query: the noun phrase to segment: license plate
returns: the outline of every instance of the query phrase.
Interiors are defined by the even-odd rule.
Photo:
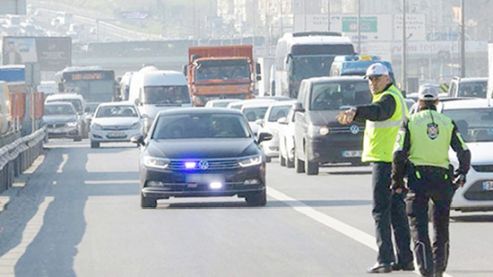
[[[212,174],[187,174],[186,177],[186,181],[190,183],[202,183],[219,182],[223,182],[224,178],[222,175]]]
[[[342,154],[342,156],[347,158],[356,157],[361,157],[362,151],[343,151]]]
[[[482,190],[485,191],[493,191],[493,181],[483,181],[482,184]]]
[[[126,136],[126,134],[122,132],[110,132],[112,133],[108,133],[107,137],[110,138],[125,138]]]

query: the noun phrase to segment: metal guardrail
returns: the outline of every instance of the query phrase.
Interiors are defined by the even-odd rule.
[[[17,177],[32,164],[37,157],[43,152],[43,143],[45,136],[45,128],[41,128],[32,134],[19,138],[7,145],[0,148],[0,193],[6,190],[12,186],[15,177]]]

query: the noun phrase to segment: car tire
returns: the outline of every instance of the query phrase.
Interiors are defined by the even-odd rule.
[[[248,206],[265,206],[267,202],[267,198],[266,191],[265,189],[261,191],[248,194],[245,199],[247,203]]]
[[[298,158],[296,153],[296,149],[295,151],[294,158],[294,164],[295,172],[298,173],[303,173],[305,172],[305,168],[304,161],[303,161],[299,159]]]
[[[282,165],[282,167],[286,166],[286,160],[282,155],[280,151],[279,154],[279,162],[281,167]]]
[[[141,193],[141,208],[156,208],[157,206],[157,199],[154,198],[146,197]]]
[[[310,162],[308,158],[308,153],[309,152],[305,151],[305,161],[304,163],[305,167],[305,171],[307,175],[318,175],[319,173],[319,166],[318,162]],[[305,145],[305,150],[306,150],[306,146]]]
[[[91,148],[99,148],[100,147],[100,143],[99,142],[91,141],[90,144]]]
[[[270,156],[266,156],[266,162],[268,163],[272,162],[270,161],[272,160]]]
[[[286,158],[286,167],[289,168],[294,168],[295,164],[294,166],[294,161],[289,159],[290,158]]]

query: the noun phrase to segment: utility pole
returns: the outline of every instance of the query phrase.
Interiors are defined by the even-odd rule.
[[[361,52],[361,30],[360,32],[361,23],[360,25],[361,19],[361,0],[358,0],[357,17],[357,28],[358,44],[357,49],[359,55]]]
[[[307,29],[306,27],[307,21],[306,6],[306,0],[303,0],[303,7],[304,23],[304,30],[306,33]]]
[[[406,92],[407,90],[407,76],[406,67],[407,69],[406,50],[407,47],[406,42],[407,38],[406,31],[406,0],[402,0],[402,6],[403,4],[402,11],[402,68],[401,72],[402,74],[401,79],[402,83],[402,87],[401,89]]]
[[[327,0],[327,9],[328,23],[327,21],[328,25],[327,23],[328,26],[328,30],[330,33],[331,29],[331,14],[330,10],[331,12],[330,0]]]
[[[464,78],[466,74],[465,75],[466,71],[465,52],[465,15],[464,10],[465,12],[464,4],[465,6],[465,0],[461,0],[461,25],[460,50],[461,54],[460,55],[461,58],[460,73],[461,78]]]
[[[280,17],[280,25],[281,37],[284,33],[283,18],[283,0],[279,0]]]

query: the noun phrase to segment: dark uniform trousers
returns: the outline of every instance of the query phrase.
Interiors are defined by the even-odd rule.
[[[410,190],[406,199],[406,207],[407,213],[410,219],[411,232],[414,243],[414,249],[420,273],[424,276],[431,276],[436,272],[444,272],[447,266],[449,251],[449,224],[450,206],[454,191],[451,180],[451,174],[448,170],[437,167],[426,166],[424,167],[411,167],[408,176],[408,186]],[[434,232],[433,237],[433,245],[431,246],[428,229],[428,211],[430,198],[434,204],[432,219]]]
[[[406,214],[404,198],[403,194],[392,194],[390,189],[392,164],[385,162],[375,162],[372,164],[373,178],[372,182],[373,188],[373,207],[372,214],[376,224],[376,237],[378,249],[378,256],[377,261],[382,264],[389,264],[393,262],[404,265],[410,263],[413,259],[412,253],[410,249],[410,238],[409,223]],[[397,247],[395,256],[392,241],[392,228]],[[397,255],[397,261],[395,258]]]

